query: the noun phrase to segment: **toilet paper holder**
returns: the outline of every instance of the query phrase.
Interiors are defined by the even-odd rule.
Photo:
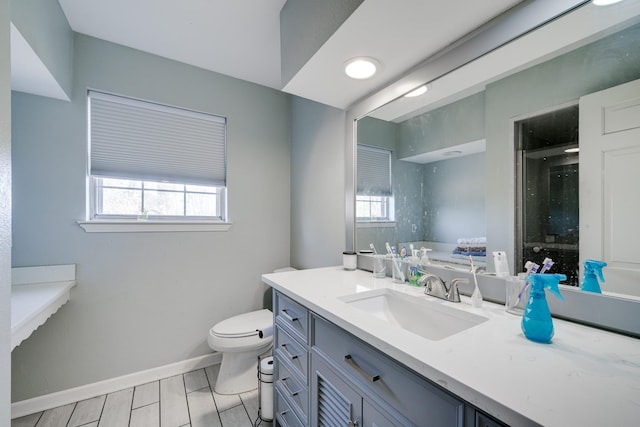
[[[253,425],[255,426],[259,425],[261,421],[269,422],[273,421],[274,398],[273,381],[273,373],[274,363],[273,356],[268,356],[266,357],[258,357],[258,366],[257,370],[258,384],[258,417]]]

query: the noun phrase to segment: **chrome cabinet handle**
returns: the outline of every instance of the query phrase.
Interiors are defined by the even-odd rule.
[[[281,379],[281,381],[283,385],[286,390],[291,396],[295,396],[299,394],[299,391],[292,391],[288,384],[287,379],[288,381],[289,377],[285,377]]]
[[[348,354],[344,356],[344,360],[348,365],[354,369],[371,382],[375,382],[379,380],[381,376],[377,375],[372,375],[367,372],[363,369],[354,361],[352,355]]]
[[[290,322],[293,322],[298,320],[298,318],[294,313],[294,316],[289,315],[288,313],[288,309],[281,309],[281,314],[284,318]]]
[[[358,427],[358,425],[359,425],[357,421],[351,421],[350,419],[348,426],[349,427]]]
[[[292,360],[298,358],[298,355],[295,355],[289,352],[287,348],[287,344],[281,344],[281,346],[283,353],[285,353],[286,356]]]

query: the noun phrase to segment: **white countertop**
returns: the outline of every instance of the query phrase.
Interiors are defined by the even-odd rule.
[[[554,318],[555,333],[552,344],[538,344],[525,339],[520,328],[521,317],[506,313],[503,306],[484,302],[482,309],[472,309],[469,297],[463,296],[460,304],[438,300],[423,294],[421,289],[406,285],[392,283],[390,278],[374,279],[371,273],[362,270],[345,271],[341,266],[262,275],[263,281],[432,381],[509,425],[580,426],[634,426],[640,424],[640,340]],[[488,317],[488,321],[438,341],[431,341],[407,331],[395,328],[341,301],[339,297],[380,288],[389,288]]]

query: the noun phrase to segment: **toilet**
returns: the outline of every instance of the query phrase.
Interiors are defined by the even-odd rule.
[[[257,369],[258,357],[268,351],[272,347],[273,314],[268,308],[234,316],[218,323],[210,329],[207,341],[211,349],[222,353],[222,360],[217,378],[214,387],[214,391],[219,394],[237,394],[258,388]],[[261,339],[258,331],[266,331]]]

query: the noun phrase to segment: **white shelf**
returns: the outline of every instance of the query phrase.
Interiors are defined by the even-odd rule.
[[[75,277],[75,265],[61,265],[57,266],[29,267],[12,268],[11,317],[11,351],[16,347],[41,325],[63,305],[70,299],[70,290],[76,284]]]

